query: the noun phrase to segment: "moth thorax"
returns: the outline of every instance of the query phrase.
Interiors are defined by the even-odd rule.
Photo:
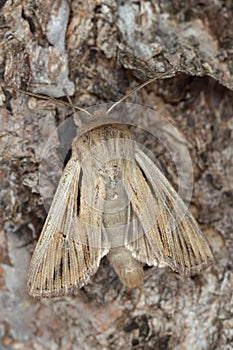
[[[143,280],[143,264],[140,262],[134,259],[130,251],[129,251],[124,247],[116,247],[111,249],[107,256],[107,257],[118,276],[121,282],[129,288],[141,287]]]
[[[98,152],[102,159],[108,155],[106,153],[114,154],[118,156],[122,156],[126,152],[128,155],[128,143],[126,148],[124,144],[122,147],[122,140],[130,140],[132,141],[134,137],[131,131],[125,125],[117,124],[110,124],[108,125],[101,125],[92,129],[90,129],[78,136],[74,141],[72,145],[72,151],[78,155],[80,159],[83,159],[92,149],[94,157]],[[117,155],[116,152],[121,153]]]

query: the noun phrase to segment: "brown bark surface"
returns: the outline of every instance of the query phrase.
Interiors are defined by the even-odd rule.
[[[233,10],[232,1],[143,1],[101,1],[1,0],[0,5],[0,77],[1,81],[0,100],[0,336],[0,349],[49,350],[123,349],[228,350],[233,349],[233,320],[232,315],[233,265],[232,261],[233,193]],[[40,193],[39,170],[45,145],[50,135],[72,112],[70,108],[20,93],[16,88],[59,98],[70,95],[74,104],[84,107],[118,100],[141,82],[156,76],[156,81],[131,97],[129,101],[153,108],[166,117],[183,136],[193,164],[194,190],[190,208],[211,245],[215,256],[214,264],[200,275],[185,280],[168,268],[146,268],[142,292],[123,287],[106,259],[102,260],[99,270],[77,296],[46,300],[35,300],[27,294],[25,283],[28,264],[46,216]],[[158,157],[172,183],[176,185],[175,169],[162,145],[142,132],[138,138]],[[142,116],[136,122],[147,131],[154,127],[153,119]],[[48,183],[56,182],[54,172],[48,175]],[[50,167],[56,160],[49,158]]]

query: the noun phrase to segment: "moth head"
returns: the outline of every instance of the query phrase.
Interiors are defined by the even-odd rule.
[[[102,119],[95,121],[91,122],[87,125],[84,126],[77,131],[77,136],[73,142],[72,147],[72,152],[77,154],[81,160],[87,155],[90,150],[99,145],[109,140],[126,139],[133,139],[133,134],[128,130],[128,126],[109,119]]]

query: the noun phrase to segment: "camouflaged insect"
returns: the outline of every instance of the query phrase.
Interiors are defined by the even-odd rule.
[[[169,266],[175,271],[187,276],[195,274],[206,268],[211,262],[213,258],[208,242],[200,230],[196,221],[172,186],[155,164],[134,140],[134,133],[125,125],[106,119],[90,122],[74,140],[72,146],[72,155],[64,170],[45,223],[30,264],[27,283],[29,293],[34,296],[45,297],[55,297],[72,294],[89,282],[91,276],[96,273],[102,258],[106,256],[123,284],[130,288],[141,286],[143,279],[143,265],[156,266],[161,263]]]

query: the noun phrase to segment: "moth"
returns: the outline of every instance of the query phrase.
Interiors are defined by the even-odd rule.
[[[90,122],[82,130],[72,143],[72,154],[63,172],[42,231],[31,260],[26,284],[30,295],[38,297],[59,297],[76,293],[79,288],[88,283],[99,267],[102,258],[106,256],[122,283],[130,289],[143,285],[143,265],[156,266],[161,264],[169,266],[175,271],[186,277],[198,273],[207,267],[213,260],[211,249],[194,218],[170,183],[149,156],[138,146],[132,131],[125,125],[104,117]]]

